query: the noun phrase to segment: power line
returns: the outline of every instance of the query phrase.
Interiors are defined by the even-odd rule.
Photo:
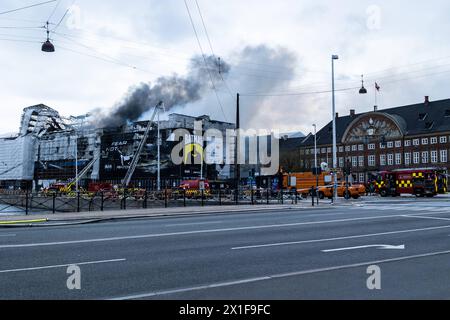
[[[61,2],[61,0],[58,0],[52,12],[47,20],[48,21],[50,21],[54,15],[57,9]]]
[[[333,91],[331,90],[326,90],[324,91],[315,91],[307,92],[287,93],[271,93],[267,94],[263,93],[255,93],[241,94],[241,96],[246,97],[271,97],[292,96],[297,96],[308,95],[321,94],[330,93]],[[359,89],[359,87],[352,87],[348,88],[336,89],[335,92],[340,92],[354,90]]]
[[[213,78],[209,69],[208,70],[208,66],[205,54],[198,35],[190,10],[187,3],[187,0],[184,0],[184,1],[191,24],[201,52],[205,65],[206,69],[207,67],[207,72],[210,78],[212,85],[214,91],[219,105],[226,122],[227,121],[228,122],[226,115],[224,111],[223,106],[220,100]]]
[[[52,30],[53,32],[56,31],[61,24],[68,13],[70,9],[74,4],[76,0],[73,0],[71,4],[66,10],[63,16],[62,17],[56,25],[54,29]]]
[[[213,56],[217,58],[217,57],[214,51],[211,40],[210,39],[202,13],[198,2],[197,0],[195,0],[195,1],[199,15],[200,16],[204,31],[208,41],[211,52],[213,55]],[[220,70],[219,71],[219,75],[227,90],[231,97],[233,98],[233,94],[228,84],[225,80]],[[220,58],[218,58],[219,66],[220,69]]]
[[[6,14],[18,11],[23,10],[34,7],[44,5],[50,3],[52,3],[57,1],[59,0],[49,0],[51,1],[47,1],[27,6],[14,9],[2,12],[0,12],[0,15]]]

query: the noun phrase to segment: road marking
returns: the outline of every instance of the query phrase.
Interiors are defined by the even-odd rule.
[[[415,215],[405,215],[401,217],[412,218],[424,219],[439,220],[450,221],[450,218],[446,218],[432,217],[423,216]]]
[[[281,228],[297,226],[327,224],[348,222],[357,221],[362,221],[384,219],[389,219],[403,217],[403,215],[387,215],[383,216],[378,216],[355,218],[318,221],[301,222],[297,223],[264,225],[232,228],[213,229],[166,233],[154,234],[150,234],[130,236],[99,238],[79,240],[51,242],[17,244],[7,245],[0,245],[0,249],[18,248],[37,247],[76,244],[93,243],[113,241],[130,240],[175,236],[214,233],[219,233],[233,231],[255,230],[262,229]],[[358,237],[366,237],[367,235],[363,236],[355,236]],[[432,215],[437,213],[428,213]],[[450,226],[446,226],[443,228],[448,228]],[[347,240],[347,237],[342,238]],[[428,214],[422,214],[423,216]],[[384,234],[390,234],[389,232]],[[318,241],[324,241],[323,239]]]
[[[165,225],[165,227],[169,227],[186,226],[202,225],[213,224],[217,224],[225,222],[223,221],[211,221],[209,222],[205,222],[189,223],[171,224]]]
[[[208,289],[225,287],[243,284],[260,282],[264,281],[305,275],[342,270],[386,263],[405,261],[409,260],[450,254],[450,251],[443,251],[441,252],[437,252],[422,254],[401,257],[381,260],[365,262],[331,267],[322,268],[300,271],[289,273],[276,274],[259,277],[226,282],[215,283],[207,285],[202,285],[184,288],[170,290],[158,291],[140,294],[123,296],[110,299],[111,300],[124,300],[141,299],[173,294],[204,290]]]
[[[371,248],[375,248],[385,250],[403,250],[405,249],[405,245],[397,245],[399,246],[391,245],[365,245],[361,246],[349,247],[341,248],[324,250],[320,250],[325,253],[336,252],[346,251],[362,249]]]
[[[445,226],[433,227],[417,229],[401,230],[388,232],[369,234],[349,236],[332,238],[320,239],[299,241],[293,242],[287,242],[277,243],[258,245],[245,246],[230,248],[233,250],[241,250],[262,248],[282,246],[295,245],[312,243],[327,242],[342,240],[364,238],[379,236],[407,233],[411,233],[425,231],[429,231],[443,229],[449,229],[450,225]]]
[[[0,270],[0,273],[10,273],[15,272],[30,271],[48,269],[67,267],[71,265],[79,265],[77,266],[83,265],[87,265],[100,264],[118,262],[123,262],[127,260],[125,259],[114,259],[110,260],[103,260],[97,261],[83,262],[73,263],[60,265],[56,265],[37,267],[24,268],[16,269],[4,270]]]
[[[0,237],[14,237],[17,235],[15,234],[0,234]]]

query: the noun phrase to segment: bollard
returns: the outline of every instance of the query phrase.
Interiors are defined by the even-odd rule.
[[[80,210],[80,193],[78,190],[77,195],[77,211],[79,214]]]
[[[183,188],[183,204],[185,208],[186,206],[186,189]]]
[[[28,200],[29,196],[29,194],[27,191],[25,194],[25,203],[26,201],[25,206],[25,212],[27,216],[28,214],[29,208],[28,205],[29,198]]]
[[[149,191],[145,190],[144,197],[143,208],[146,209],[148,205],[148,192]]]
[[[204,204],[204,191],[202,188],[201,193],[201,205],[203,208]]]
[[[166,209],[168,206],[167,190],[167,189],[166,187],[164,190],[165,207]]]
[[[56,212],[56,194],[54,191],[53,195],[52,204],[52,209],[54,215]]]
[[[126,191],[125,189],[123,192],[123,208],[125,211],[127,207],[126,206],[126,200],[127,196]]]
[[[267,205],[269,205],[269,189],[267,189],[266,192],[266,197]]]
[[[223,205],[222,204],[222,199],[221,188],[219,185],[219,206]]]
[[[283,205],[284,204],[283,193],[283,188],[281,188],[281,194],[280,192],[281,196],[281,204]]]
[[[254,197],[253,188],[251,188],[251,204],[254,205]]]
[[[104,211],[104,192],[101,192],[101,201],[100,210],[103,211]]]

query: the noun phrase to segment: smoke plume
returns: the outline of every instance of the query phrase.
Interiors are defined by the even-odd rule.
[[[139,120],[143,114],[147,112],[157,105],[161,101],[163,101],[167,112],[176,107],[182,107],[188,104],[201,100],[207,89],[211,87],[218,82],[230,72],[230,65],[222,60],[220,60],[213,56],[196,56],[191,59],[188,74],[183,77],[175,74],[171,76],[158,78],[153,85],[149,83],[142,83],[136,86],[131,87],[123,99],[113,109],[111,113],[105,116],[97,116],[97,125],[100,127],[118,127]]]

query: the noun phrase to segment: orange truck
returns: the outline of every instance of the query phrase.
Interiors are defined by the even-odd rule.
[[[324,172],[317,176],[310,172],[304,172],[300,173],[292,173],[283,175],[283,189],[296,189],[298,193],[300,193],[303,197],[307,197],[310,193],[311,187],[321,186],[325,186],[329,185],[332,181],[332,177],[331,173]],[[338,177],[339,180],[339,174]]]

